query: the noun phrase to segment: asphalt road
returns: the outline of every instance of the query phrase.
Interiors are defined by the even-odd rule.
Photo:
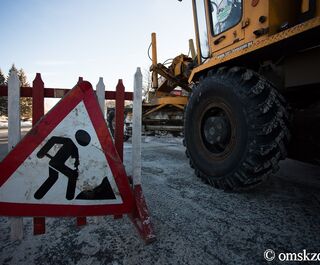
[[[75,227],[75,218],[47,218],[47,233],[40,236],[32,236],[32,224],[30,219],[25,219],[25,238],[20,242],[12,242],[9,238],[9,223],[7,218],[0,218],[0,264],[110,264],[114,265],[127,264],[208,264],[279,264],[278,255],[282,253],[320,252],[320,197],[320,168],[292,160],[282,161],[280,171],[265,183],[248,192],[228,193],[214,189],[200,181],[193,173],[184,154],[184,149],[179,138],[164,138],[146,137],[142,145],[143,177],[143,188],[157,237],[157,241],[147,246],[140,240],[133,226],[127,217],[117,220],[110,217],[102,217],[98,223],[89,218],[89,224],[82,228]],[[127,171],[131,173],[131,143],[126,143],[125,148],[125,163]],[[264,252],[268,249],[272,249],[276,256],[274,262],[268,263],[264,258]]]

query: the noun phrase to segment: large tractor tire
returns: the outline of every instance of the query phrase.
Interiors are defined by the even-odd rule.
[[[186,153],[190,160],[190,164],[195,170],[196,175],[214,187],[226,190],[239,190],[251,187],[267,179],[270,174],[279,170],[278,161],[286,157],[286,148],[290,135],[288,128],[288,116],[285,101],[272,84],[256,73],[244,68],[234,67],[232,68],[222,68],[210,71],[206,77],[202,78],[192,91],[185,113],[184,142],[186,149]]]

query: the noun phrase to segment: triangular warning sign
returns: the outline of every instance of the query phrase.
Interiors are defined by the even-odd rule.
[[[51,111],[42,118],[0,164],[0,215],[15,216],[82,216],[130,213],[133,207],[133,196],[123,164],[114,146],[94,92],[90,83],[82,82],[70,91]]]

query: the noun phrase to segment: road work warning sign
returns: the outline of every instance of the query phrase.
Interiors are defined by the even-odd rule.
[[[116,151],[92,87],[89,82],[82,82],[67,94],[22,140],[8,155],[0,164],[0,215],[19,216],[68,216],[120,214],[129,212],[132,207],[133,199],[125,169]]]

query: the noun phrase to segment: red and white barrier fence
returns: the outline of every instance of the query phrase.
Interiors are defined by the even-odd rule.
[[[141,121],[142,75],[139,67],[134,78],[133,147],[133,171],[132,178],[132,186],[122,164],[123,155],[124,101],[133,99],[132,93],[126,92],[121,79],[118,83],[116,92],[106,91],[101,77],[96,87],[96,97],[90,83],[84,81],[81,77],[73,90],[45,88],[40,74],[37,74],[31,88],[20,88],[19,80],[17,74],[13,71],[8,81],[8,87],[0,86],[0,96],[8,96],[8,107],[9,137],[8,141],[9,153],[0,164],[0,215],[11,216],[11,239],[21,239],[23,235],[23,221],[17,216],[34,216],[34,234],[41,234],[45,232],[45,216],[77,216],[77,224],[82,225],[86,223],[86,216],[113,215],[120,218],[124,214],[128,214],[147,244],[155,239],[153,231],[141,186]],[[19,101],[20,95],[33,97],[33,128],[20,142],[20,132]],[[105,123],[104,110],[104,99],[116,99],[116,123],[114,144]],[[80,179],[88,178],[93,171],[102,178],[101,184],[93,186],[88,190],[83,188],[79,183]],[[44,97],[64,97],[48,114],[44,115]],[[54,155],[49,152],[55,144],[60,144],[59,150]],[[75,158],[74,166],[69,167],[67,163],[69,158]],[[49,168],[49,176],[41,180],[38,175],[44,174]],[[67,185],[66,197],[60,195],[62,188]],[[12,193],[15,189],[19,190],[16,195]],[[89,167],[95,162],[96,167]]]

